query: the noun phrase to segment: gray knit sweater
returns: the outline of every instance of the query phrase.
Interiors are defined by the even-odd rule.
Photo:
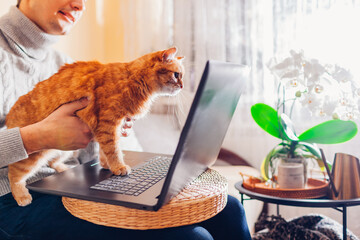
[[[28,157],[21,138],[19,128],[10,129],[6,129],[5,120],[7,114],[19,97],[31,91],[37,83],[48,78],[59,70],[60,66],[73,61],[69,57],[49,47],[61,37],[47,34],[40,29],[22,13],[19,9],[13,6],[8,13],[0,18],[0,196],[7,194],[10,190],[7,165],[19,161]],[[72,165],[85,162],[93,159],[97,156],[99,147],[97,143],[90,143],[86,149],[81,150],[78,159],[70,159],[66,162]],[[119,142],[124,150],[143,151],[133,131],[128,137],[119,139]],[[53,174],[54,170],[48,167],[43,167],[38,174],[27,182],[32,182],[47,176]]]
[[[5,119],[7,114],[18,98],[31,90],[38,82],[46,79],[58,71],[59,67],[72,61],[69,57],[54,50],[49,47],[58,40],[59,36],[50,35],[45,33],[40,29],[22,13],[19,9],[13,6],[8,13],[0,18],[0,169],[0,196],[10,192],[9,182],[7,175],[7,165],[18,161],[28,157],[21,138],[19,128],[7,130],[5,124]],[[45,166],[31,181],[41,178],[54,173],[54,170]]]

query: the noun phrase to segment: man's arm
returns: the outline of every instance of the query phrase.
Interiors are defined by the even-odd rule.
[[[88,126],[79,119],[76,115],[76,111],[80,110],[86,107],[88,103],[88,99],[84,98],[83,99],[69,103],[63,105],[43,120],[37,123],[21,128],[22,129],[16,128],[3,131],[0,132],[0,168],[28,157],[28,154],[42,150],[48,149],[73,150],[86,147],[92,138],[92,134]]]
[[[89,101],[85,98],[80,99],[80,100],[65,104],[60,107],[46,118],[40,122],[21,128],[20,131],[24,144],[26,150],[28,154],[42,150],[47,149],[72,150],[76,150],[80,148],[85,148],[92,138],[92,133],[88,126],[76,116],[76,112],[86,107]]]
[[[20,160],[25,159],[29,156],[28,155],[24,147],[19,128],[15,128],[7,130],[1,131],[0,132],[0,167],[3,167]]]

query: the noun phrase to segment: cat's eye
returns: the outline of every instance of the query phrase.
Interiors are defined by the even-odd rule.
[[[179,73],[178,72],[174,72],[174,76],[177,80],[179,77]]]

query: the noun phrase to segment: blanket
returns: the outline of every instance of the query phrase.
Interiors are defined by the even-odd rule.
[[[255,232],[252,240],[295,240],[299,239],[304,240],[343,240],[343,229],[342,225],[330,218],[323,215],[315,214],[311,214],[295,218],[287,221],[280,216],[267,216],[263,213],[255,224]],[[351,231],[347,229],[347,239],[352,240],[359,240]]]

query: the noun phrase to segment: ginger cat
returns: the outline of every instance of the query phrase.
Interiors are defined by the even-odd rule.
[[[174,57],[178,49],[174,47],[169,49],[148,54],[128,63],[119,63],[101,64],[97,62],[79,62],[65,65],[54,75],[48,79],[37,84],[34,89],[27,94],[19,98],[8,114],[6,120],[7,128],[22,127],[35,123],[45,118],[61,105],[88,96],[89,102],[87,107],[77,112],[77,116],[90,127],[95,140],[100,144],[100,162],[102,167],[110,169],[115,175],[126,175],[131,171],[129,166],[125,164],[120,146],[116,144],[118,136],[117,128],[121,126],[125,117],[137,118],[146,114],[154,97],[158,95],[176,95],[183,87],[184,68],[181,63],[183,57]],[[31,154],[28,158],[10,165],[8,175],[12,193],[19,206],[25,206],[31,203],[32,199],[26,186],[26,180],[37,172],[40,167],[47,164],[59,172],[66,170],[66,165],[62,162],[74,153],[70,151],[62,152],[58,150],[44,150]]]

